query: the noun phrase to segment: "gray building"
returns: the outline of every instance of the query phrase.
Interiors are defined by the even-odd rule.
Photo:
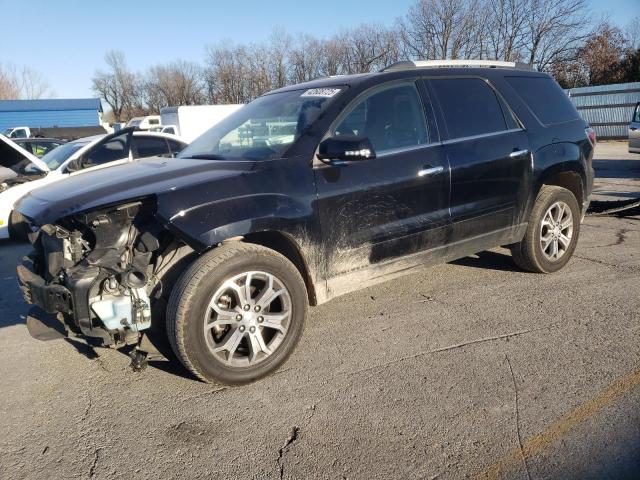
[[[568,94],[582,117],[586,121],[594,128],[599,139],[616,139],[627,138],[628,132],[628,125],[631,119],[635,106],[640,100],[640,82],[576,88],[567,90]]]

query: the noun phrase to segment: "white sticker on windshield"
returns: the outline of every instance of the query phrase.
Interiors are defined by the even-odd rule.
[[[301,96],[304,97],[325,97],[327,98],[332,97],[341,90],[338,88],[313,88],[315,89],[310,89],[304,92]]]

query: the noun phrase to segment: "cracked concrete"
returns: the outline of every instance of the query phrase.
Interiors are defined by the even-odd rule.
[[[25,311],[14,282],[3,282],[0,299],[0,479],[131,478],[142,479],[243,478],[456,479],[460,478],[567,479],[637,478],[640,467],[640,373],[634,372],[640,365],[640,218],[586,217],[575,258],[560,273],[548,275],[525,274],[514,267],[506,250],[498,249],[359,291],[313,309],[301,344],[281,370],[264,381],[238,388],[222,388],[199,383],[175,362],[152,362],[141,374],[129,371],[129,357],[115,350],[91,350],[69,341],[39,342],[30,338],[21,316]],[[18,244],[0,243],[0,279],[12,278],[14,265],[29,248]]]

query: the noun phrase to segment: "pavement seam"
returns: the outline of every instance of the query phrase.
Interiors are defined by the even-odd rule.
[[[514,332],[490,337],[486,337],[430,350],[420,352],[407,356],[401,357],[391,361],[369,367],[364,368],[345,373],[345,375],[350,375],[357,374],[378,369],[383,369],[396,364],[423,356],[449,351],[466,347],[467,346],[483,343],[511,338],[539,331],[557,328],[557,324],[553,324],[537,328],[522,330]]]
[[[508,366],[512,382],[514,392],[515,412],[515,420],[516,432],[520,455],[526,471],[528,480],[531,480],[531,476],[526,458],[524,454],[521,434],[520,427],[519,402],[519,395],[516,381],[511,362],[507,354],[504,355],[504,356]]]

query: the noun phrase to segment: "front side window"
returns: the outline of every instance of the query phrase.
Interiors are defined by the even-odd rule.
[[[418,146],[428,143],[429,139],[421,100],[414,82],[383,87],[373,91],[357,102],[338,123],[331,133],[335,135],[355,135],[367,137],[378,154],[393,150]]]
[[[477,78],[455,78],[453,79],[432,79],[430,82],[437,96],[448,131],[450,139],[467,137],[498,132],[507,130],[504,114],[494,91],[484,80]]]
[[[640,104],[637,104],[635,108],[634,116],[632,121],[638,123],[640,123]]]
[[[303,135],[341,91],[341,86],[288,91],[264,95],[238,110],[204,133],[183,150],[178,157],[184,158],[264,160],[281,158],[295,141]]]
[[[27,138],[27,135],[25,130],[23,129],[17,129],[19,130],[15,130],[11,136],[14,138]]]
[[[61,145],[61,146],[50,151],[43,156],[42,159],[52,171],[58,168],[76,152],[86,145],[88,142],[72,142]]]

